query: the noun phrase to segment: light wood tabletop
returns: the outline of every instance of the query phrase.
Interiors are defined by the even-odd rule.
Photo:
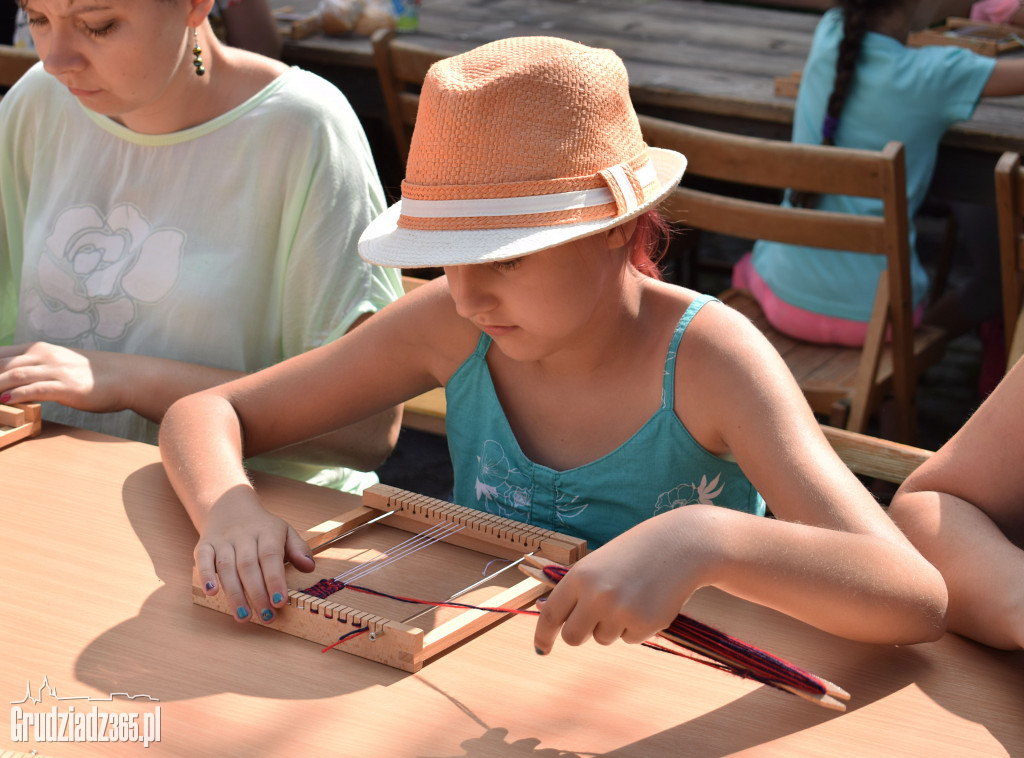
[[[410,674],[340,652],[321,653],[318,645],[193,605],[190,596],[194,530],[169,487],[154,447],[47,424],[41,435],[0,450],[2,629],[0,691],[10,704],[13,728],[0,739],[0,753],[38,751],[38,755],[297,756],[354,755],[446,757],[453,756],[654,756],[797,755],[976,756],[1024,755],[1024,653],[998,652],[949,634],[936,643],[896,648],[847,642],[717,591],[703,589],[685,607],[687,613],[824,677],[851,692],[849,710],[842,714],[704,666],[637,646],[557,645],[551,655],[539,658],[532,649],[533,618],[512,616]],[[65,713],[71,708],[154,721],[159,708],[159,743],[110,743],[21,741],[26,714]],[[266,475],[255,480],[268,505],[301,529],[321,522],[353,506],[354,497]]]

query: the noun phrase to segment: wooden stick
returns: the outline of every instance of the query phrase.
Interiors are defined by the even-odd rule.
[[[821,683],[826,688],[824,693],[812,692],[772,680],[771,685],[819,705],[833,710],[846,711],[846,706],[843,701],[848,701],[850,697],[846,691],[831,682],[810,673],[810,676]],[[746,669],[744,665],[723,652],[711,650],[698,642],[682,637],[667,630],[660,630],[657,635],[708,659],[720,664],[740,676]],[[528,555],[518,568],[528,575],[552,587],[557,583],[543,570],[549,566],[558,566],[557,563]],[[772,656],[783,665],[796,668],[782,659]],[[756,650],[742,641],[736,640],[741,644]]]

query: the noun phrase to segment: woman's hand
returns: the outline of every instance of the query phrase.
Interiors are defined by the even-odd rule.
[[[211,596],[223,591],[235,609],[235,619],[246,622],[255,611],[263,621],[271,621],[275,615],[274,610],[287,602],[288,589],[285,579],[284,564],[286,560],[303,572],[311,572],[315,566],[307,545],[293,528],[280,518],[269,513],[261,506],[251,488],[238,486],[228,492],[211,509],[194,552],[195,562],[204,591]]]
[[[52,401],[81,410],[99,413],[113,412],[131,407],[130,398],[132,383],[122,354],[94,351],[81,351],[41,342],[0,347],[0,396],[8,402],[31,402]]]

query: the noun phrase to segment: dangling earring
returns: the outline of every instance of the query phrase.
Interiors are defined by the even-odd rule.
[[[193,50],[195,71],[197,75],[201,77],[205,74],[205,70],[201,56],[202,50],[199,45],[198,34],[198,30],[196,27],[193,31],[194,35],[194,46]]]

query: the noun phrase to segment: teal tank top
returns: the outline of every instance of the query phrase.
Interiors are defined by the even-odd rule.
[[[696,298],[683,314],[673,334],[666,360],[661,407],[631,438],[615,450],[590,463],[561,472],[533,462],[522,452],[500,405],[485,359],[492,339],[483,333],[474,352],[456,371],[446,386],[447,411],[446,424],[449,450],[454,470],[454,501],[461,505],[585,539],[592,550],[642,521],[663,512],[695,503],[712,504],[764,516],[765,503],[735,462],[726,461],[706,451],[692,437],[674,412],[674,378],[678,345],[690,321],[711,298],[707,295]]]

